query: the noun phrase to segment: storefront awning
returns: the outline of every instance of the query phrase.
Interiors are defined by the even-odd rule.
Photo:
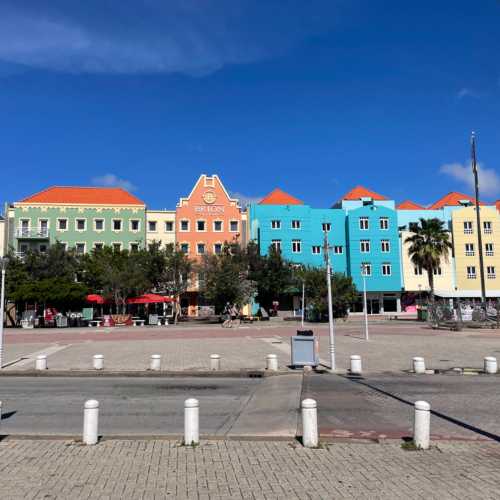
[[[157,303],[174,302],[174,299],[168,297],[155,294],[145,294],[139,297],[131,298],[127,299],[127,304],[142,304]]]

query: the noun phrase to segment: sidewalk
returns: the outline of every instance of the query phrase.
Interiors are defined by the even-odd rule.
[[[319,449],[306,449],[296,442],[204,441],[197,448],[184,447],[173,441],[115,440],[103,441],[93,448],[69,441],[53,440],[6,440],[0,442],[0,471],[2,475],[2,498],[7,500],[22,499],[161,499],[165,498],[188,499],[324,499],[339,498],[430,499],[497,498],[500,481],[500,445],[488,443],[442,443],[425,452],[404,451],[399,444],[331,444]]]

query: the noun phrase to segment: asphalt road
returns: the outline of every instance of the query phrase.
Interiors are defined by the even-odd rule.
[[[238,378],[142,378],[109,377],[89,378],[65,377],[4,377],[0,379],[0,399],[3,404],[0,435],[80,435],[82,430],[84,402],[88,399],[97,399],[100,403],[99,433],[105,436],[120,435],[181,435],[183,431],[183,412],[185,398],[194,397],[200,401],[200,434],[210,436],[269,435],[295,436],[296,431],[302,376],[293,375],[260,379]]]

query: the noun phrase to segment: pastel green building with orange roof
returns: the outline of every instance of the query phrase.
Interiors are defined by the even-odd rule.
[[[46,251],[49,245],[60,242],[68,249],[74,248],[79,254],[89,252],[93,249],[108,246],[121,250],[126,249],[131,251],[144,247],[146,238],[145,217],[146,206],[143,201],[121,188],[113,187],[64,187],[54,186],[26,198],[7,207],[6,233],[9,248],[15,252],[23,254],[29,251]]]

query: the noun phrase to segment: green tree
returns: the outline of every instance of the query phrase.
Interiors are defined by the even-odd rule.
[[[214,254],[204,255],[199,270],[200,290],[207,301],[214,305],[216,313],[221,313],[227,303],[235,304],[240,307],[250,302],[255,294],[256,286],[254,282],[249,279],[248,261],[245,253],[238,244],[226,243],[222,249],[221,254]]]
[[[413,264],[426,270],[430,289],[430,296],[432,302],[434,299],[434,272],[440,265],[442,259],[447,262],[450,249],[452,248],[449,232],[445,227],[444,222],[436,218],[430,219],[420,218],[419,224],[413,229],[413,234],[405,239],[405,243],[409,243],[408,254]]]

